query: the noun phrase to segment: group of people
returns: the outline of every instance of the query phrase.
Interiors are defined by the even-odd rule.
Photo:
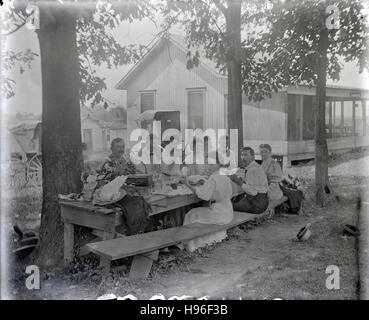
[[[260,152],[262,156],[262,165],[258,164],[255,160],[255,151],[250,147],[244,147],[241,151],[241,159],[243,167],[235,174],[229,175],[224,175],[222,169],[223,165],[217,160],[219,166],[218,170],[214,171],[204,185],[194,188],[185,177],[182,181],[201,199],[212,202],[210,206],[191,209],[185,216],[184,224],[198,223],[223,225],[231,222],[233,218],[233,211],[239,211],[257,214],[264,212],[268,208],[269,200],[278,200],[284,196],[278,184],[282,179],[282,170],[280,164],[271,157],[272,147],[266,143],[260,146]],[[220,241],[226,237],[226,230],[208,236],[199,238],[189,241],[186,245],[190,252],[198,248],[215,242]],[[233,188],[232,184],[235,184],[238,188]],[[234,190],[239,194],[236,197]]]
[[[264,212],[268,207],[270,200],[278,200],[284,196],[280,186],[282,179],[282,169],[279,163],[271,157],[272,149],[269,144],[263,144],[259,146],[262,161],[259,165],[255,160],[255,151],[250,147],[242,147],[241,152],[241,167],[231,174],[224,174],[224,169],[229,168],[229,163],[225,165],[216,152],[213,156],[217,159],[215,164],[209,164],[208,158],[210,154],[208,143],[205,139],[205,163],[181,166],[176,164],[166,165],[137,166],[133,164],[125,154],[125,147],[124,140],[117,138],[112,141],[111,148],[112,154],[108,156],[98,172],[108,182],[118,176],[136,173],[152,173],[159,172],[167,176],[178,176],[178,180],[187,186],[201,199],[207,202],[207,206],[193,208],[185,214],[183,224],[185,225],[195,223],[226,225],[232,221],[234,211],[239,211],[257,214]],[[220,241],[226,237],[226,230],[215,234],[189,241],[186,245],[188,250],[192,251],[198,248],[214,242]],[[190,181],[190,176],[199,175],[205,177],[203,185],[194,186]],[[196,149],[194,140],[194,154]]]
[[[161,175],[164,180],[169,177],[173,177],[192,176],[196,175],[205,177],[209,177],[213,171],[217,170],[217,164],[213,164],[208,160],[212,157],[215,158],[215,153],[210,150],[210,143],[206,136],[204,142],[199,148],[203,148],[204,163],[185,164],[181,165],[175,163],[167,164],[163,162],[160,164],[153,163],[152,141],[151,140],[150,163],[143,163],[135,164],[131,161],[130,157],[135,155],[127,156],[125,146],[124,140],[120,138],[115,138],[111,143],[111,154],[105,158],[100,166],[94,170],[90,166],[88,161],[85,161],[85,176],[92,172],[98,175],[104,184],[119,176],[124,175],[141,173],[142,174],[150,174],[154,176]],[[192,147],[193,153],[193,160],[195,163],[197,148],[198,141],[194,138]],[[231,156],[231,162],[233,167],[235,167],[235,158]]]

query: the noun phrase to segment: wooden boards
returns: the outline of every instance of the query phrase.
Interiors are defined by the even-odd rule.
[[[111,214],[115,212],[113,209],[106,208],[101,206],[96,206],[92,204],[93,203],[87,201],[67,200],[63,200],[59,199],[59,204],[63,206],[69,207],[76,208],[90,212],[98,212],[102,214]]]
[[[110,260],[114,260],[130,256],[133,256],[156,250],[190,240],[198,237],[207,235],[234,227],[245,222],[254,220],[268,214],[269,210],[259,215],[239,212],[234,212],[234,218],[232,222],[226,225],[214,225],[197,223],[184,226],[166,229],[142,234],[134,235],[127,237],[92,243],[86,245],[87,249],[97,254]]]
[[[93,212],[86,209],[82,207],[72,206],[65,206],[64,203],[61,207],[61,212],[62,222],[87,227],[94,229],[102,230],[107,232],[114,233],[115,231],[115,224],[116,216],[114,211],[108,214],[97,211]]]

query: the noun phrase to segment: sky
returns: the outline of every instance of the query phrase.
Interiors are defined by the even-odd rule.
[[[26,112],[41,113],[42,105],[41,65],[39,56],[32,63],[32,69],[28,69],[22,74],[15,70],[7,75],[16,81],[15,90],[15,96],[10,99],[5,101],[2,105],[2,111],[8,114],[14,114],[18,112]],[[134,24],[124,23],[112,33],[121,44],[126,44],[139,43],[145,45],[149,44],[157,32],[152,21],[147,20],[140,22],[135,22]],[[105,65],[96,68],[98,75],[106,78],[107,89],[102,95],[115,103],[125,106],[125,91],[113,89],[118,82],[128,71],[133,65],[124,65],[120,67],[112,69],[108,69]],[[20,50],[30,49],[39,55],[39,44],[37,36],[35,32],[23,27],[15,33],[9,36],[5,45],[7,50],[22,51]]]
[[[41,113],[42,105],[42,94],[41,77],[40,58],[38,57],[33,61],[31,70],[26,69],[25,73],[21,74],[17,70],[7,75],[16,81],[15,90],[15,96],[10,99],[2,101],[2,112],[9,114],[15,114],[18,112],[31,112],[37,114]],[[136,43],[148,45],[159,31],[160,31],[151,20],[146,19],[132,23],[125,22],[112,32],[115,37],[122,45]],[[125,91],[114,89],[114,87],[123,76],[128,72],[132,65],[126,65],[117,68],[109,69],[103,66],[97,68],[98,75],[106,78],[107,89],[103,94],[107,99],[125,107],[126,99]],[[37,36],[35,32],[24,27],[8,37],[2,44],[9,50],[19,51],[27,49],[31,49],[34,53],[39,53],[39,45]],[[341,78],[339,82],[328,81],[328,84],[332,84],[369,89],[369,76],[367,72],[359,74],[358,69],[354,63],[346,63],[341,74]],[[175,27],[170,31],[177,34],[182,32],[179,27]]]

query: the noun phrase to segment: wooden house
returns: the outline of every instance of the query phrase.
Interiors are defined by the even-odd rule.
[[[128,141],[130,132],[139,126],[135,119],[143,112],[147,110],[177,110],[181,112],[181,128],[211,128],[216,129],[227,128],[227,95],[228,91],[227,76],[219,72],[211,61],[201,58],[198,67],[187,69],[188,52],[182,36],[172,35],[167,38],[158,40],[145,55],[118,83],[114,88],[127,91],[127,127]],[[262,143],[269,143],[273,149],[273,153],[284,156],[285,162],[290,165],[291,161],[312,158],[314,157],[314,101],[315,89],[304,86],[287,88],[258,103],[251,102],[243,95],[243,123],[244,145],[252,146],[258,153],[258,146]],[[369,145],[367,124],[366,120],[369,113],[365,102],[369,95],[369,91],[352,88],[342,88],[330,85],[327,89],[327,127],[328,147],[331,152]]]
[[[81,109],[81,128],[82,140],[86,145],[87,149],[87,153],[91,159],[99,159],[110,153],[110,145],[112,140],[116,138],[123,138],[126,142],[126,113],[124,108],[117,107],[106,110],[101,106],[98,105],[93,108],[83,107]]]

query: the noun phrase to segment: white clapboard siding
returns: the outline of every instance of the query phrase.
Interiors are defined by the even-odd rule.
[[[156,96],[156,109],[161,110],[179,110],[181,113],[181,129],[187,128],[187,90],[198,89],[204,90],[204,128],[212,128],[216,129],[225,127],[224,114],[224,94],[220,93],[219,88],[214,88],[211,84],[215,85],[220,84],[216,81],[208,82],[210,76],[204,77],[210,72],[200,67],[188,70],[185,65],[183,53],[174,46],[169,45],[168,50],[164,50],[156,55],[153,61],[147,67],[144,72],[137,75],[130,83],[128,91],[128,124],[127,122],[128,133],[132,132],[133,129],[138,127],[135,120],[140,113],[140,92],[145,91],[154,91]],[[155,73],[157,77],[145,76],[150,73]],[[161,67],[160,71],[155,69],[159,66]],[[166,60],[166,63],[162,62]]]

